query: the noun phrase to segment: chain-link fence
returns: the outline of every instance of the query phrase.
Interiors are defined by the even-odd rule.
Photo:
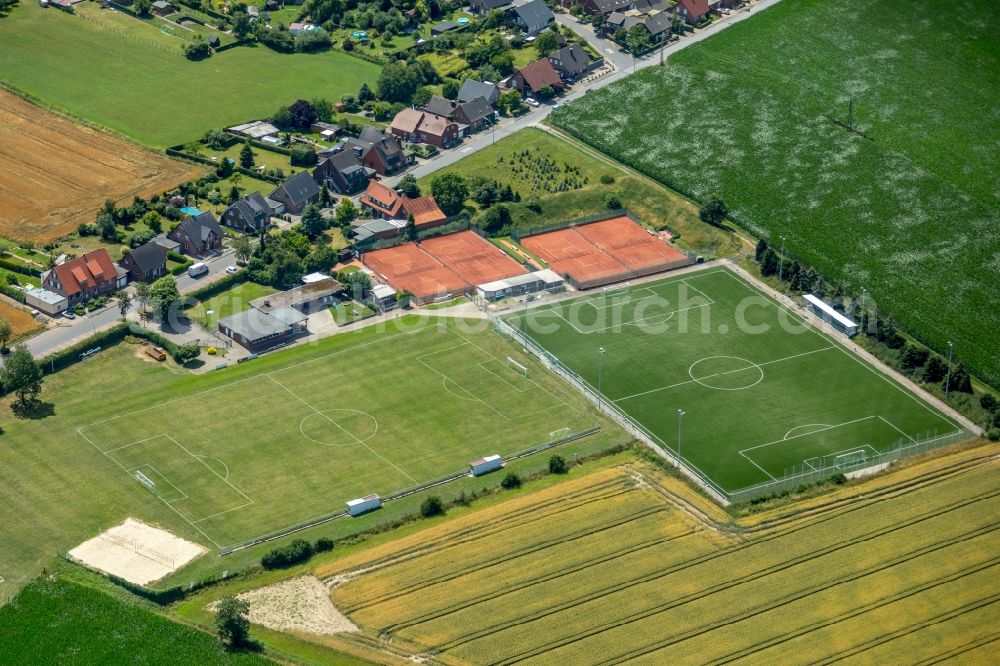
[[[601,412],[607,415],[638,440],[644,443],[659,456],[675,465],[711,495],[724,504],[744,503],[756,498],[770,495],[826,479],[838,474],[848,474],[864,469],[878,469],[902,458],[925,453],[960,441],[968,435],[962,430],[941,434],[934,430],[914,438],[904,437],[882,452],[874,450],[863,458],[845,459],[841,455],[832,454],[815,458],[788,469],[780,478],[753,486],[732,491],[724,490],[689,461],[677,456],[676,452],[661,439],[640,425],[576,373],[563,365],[559,359],[533,341],[524,331],[512,326],[496,313],[487,311],[487,316],[497,331],[503,336],[515,341],[540,360],[544,366],[563,378],[594,404]]]

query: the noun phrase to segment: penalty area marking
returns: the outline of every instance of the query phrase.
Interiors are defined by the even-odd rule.
[[[803,428],[807,428],[816,427],[818,430],[811,431],[804,433],[800,433],[804,435],[808,434],[833,427],[829,424],[824,424],[817,423],[813,424],[805,424],[798,426],[794,427],[787,432],[781,440],[786,440],[790,438],[792,433],[797,430]]]

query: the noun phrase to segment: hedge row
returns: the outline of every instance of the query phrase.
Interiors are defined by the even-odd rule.
[[[0,283],[0,293],[1,293],[23,304],[26,300],[26,297],[23,291],[5,283]]]
[[[283,547],[277,548],[270,551],[263,556],[261,560],[261,565],[266,569],[272,570],[279,568],[285,568],[309,560],[315,552],[313,545],[303,539],[297,539]]]
[[[44,358],[39,362],[45,373],[51,373],[64,369],[82,360],[81,354],[96,347],[104,348],[121,341],[129,334],[129,325],[125,323],[119,323],[106,330],[99,332],[94,335],[67,348],[56,352]]]
[[[186,362],[184,346],[176,344],[155,332],[134,324],[120,322],[110,328],[95,334],[65,349],[53,353],[38,362],[46,373],[53,373],[71,366],[82,360],[81,354],[95,348],[105,348],[121,341],[129,334],[146,340],[152,344],[164,349],[179,363]]]
[[[19,262],[13,261],[5,257],[0,257],[0,267],[5,268],[11,271],[37,278],[41,276],[42,271],[38,269],[27,266]]]
[[[247,281],[249,277],[246,270],[240,270],[235,273],[229,274],[213,283],[207,285],[185,295],[199,301],[203,301],[222,292],[227,290],[232,287]]]

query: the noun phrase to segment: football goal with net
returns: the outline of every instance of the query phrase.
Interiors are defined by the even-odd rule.
[[[154,495],[157,495],[156,486],[154,481],[147,476],[140,470],[136,470],[134,473],[134,477],[143,485]]]
[[[506,360],[506,366],[511,369],[526,377],[528,376],[528,368],[511,357],[509,355]]]

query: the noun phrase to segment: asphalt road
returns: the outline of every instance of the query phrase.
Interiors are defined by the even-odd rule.
[[[578,21],[573,15],[562,13],[556,14],[556,20],[560,25],[567,26],[585,38],[590,46],[615,66],[615,71],[584,86],[578,84],[567,94],[549,104],[544,104],[515,119],[505,119],[492,130],[474,135],[455,148],[443,151],[437,156],[400,175],[383,179],[384,184],[392,188],[404,174],[413,174],[417,179],[452,165],[472,153],[482,149],[521,129],[541,124],[552,110],[555,103],[562,105],[568,104],[581,97],[589,90],[599,89],[617,81],[640,69],[660,64],[661,59],[708,38],[731,25],[741,21],[778,2],[780,0],[760,0],[749,7],[750,11],[743,9],[721,18],[706,28],[699,30],[635,60],[610,40],[598,37],[588,23]]]
[[[56,325],[42,333],[31,338],[27,342],[28,350],[37,358],[41,358],[53,352],[77,342],[113,325],[120,320],[120,312],[116,302],[105,309],[69,320],[63,317],[54,318]],[[202,260],[209,268],[209,273],[197,279],[191,278],[185,274],[176,278],[179,291],[183,294],[210,283],[224,275],[227,266],[235,263],[232,250],[226,249],[220,256]]]
[[[718,20],[705,29],[698,30],[643,57],[633,60],[629,54],[623,53],[612,41],[598,37],[588,23],[581,23],[572,15],[560,13],[556,15],[557,22],[572,29],[584,37],[591,46],[615,66],[615,71],[585,86],[579,84],[568,94],[554,101],[561,105],[568,104],[581,97],[589,90],[599,89],[623,78],[637,70],[660,64],[661,59],[708,38],[731,25],[739,22],[775,4],[781,0],[760,0],[746,9],[740,10]],[[454,149],[444,151],[436,157],[405,172],[420,178],[452,165],[472,153],[482,149],[522,129],[542,123],[552,110],[553,105],[545,104],[515,119],[506,119],[491,130],[473,136]],[[113,306],[105,310],[71,321],[59,318],[59,325],[29,340],[28,349],[38,358],[73,343],[115,323],[119,318],[118,308]],[[177,279],[179,290],[184,293],[209,283],[223,274],[226,266],[235,263],[230,249],[222,255],[205,261],[211,273],[196,280],[184,275]],[[383,180],[387,186],[393,187],[404,174]]]

